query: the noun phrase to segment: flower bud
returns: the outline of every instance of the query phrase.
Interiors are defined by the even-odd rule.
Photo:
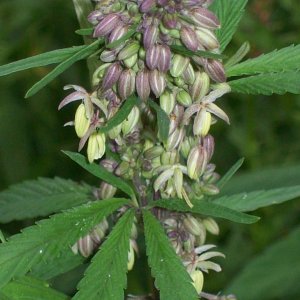
[[[182,195],[183,181],[183,175],[182,171],[178,168],[177,167],[174,171],[174,185],[176,192],[178,198],[182,199]]]
[[[112,64],[109,63],[104,63],[106,64],[101,64],[95,71],[93,74],[92,81],[93,86],[97,86],[102,79],[105,73],[107,68]]]
[[[210,217],[208,218],[203,219],[203,224],[207,230],[209,232],[214,235],[218,235],[219,233],[219,227],[217,223],[213,218]]]
[[[104,91],[110,89],[118,80],[122,72],[122,68],[118,62],[114,63],[108,67],[105,75],[103,79],[102,86]]]
[[[181,76],[186,69],[189,63],[189,59],[178,54],[175,54],[172,59],[172,63],[171,67],[170,72],[173,77],[177,77]]]
[[[104,155],[105,151],[105,134],[97,132],[94,132],[89,138],[88,142],[87,151],[88,160],[91,164],[94,160],[99,159]]]
[[[129,172],[129,163],[126,161],[122,161],[117,168],[115,172],[117,174],[115,175],[122,176]]]
[[[195,32],[192,28],[185,26],[181,29],[180,33],[181,39],[183,43],[186,47],[187,48],[192,51],[197,51],[198,49],[198,41],[197,36]]]
[[[139,108],[136,106],[134,106],[128,116],[122,123],[122,131],[124,135],[125,135],[129,134],[136,125],[137,124],[139,120],[140,114]]]
[[[147,49],[146,54],[146,63],[150,70],[154,70],[158,65],[159,55],[159,50],[158,46],[154,45]]]
[[[144,152],[144,157],[149,160],[151,160],[155,158],[160,156],[164,151],[163,147],[161,146],[154,146],[148,149]]]
[[[132,42],[130,43],[121,50],[118,55],[118,59],[120,60],[124,60],[129,58],[138,53],[140,47],[139,42],[135,41],[137,42]]]
[[[145,69],[138,72],[136,78],[136,88],[138,96],[144,101],[145,101],[149,98],[150,92],[149,73],[146,69]]]
[[[77,241],[78,250],[82,256],[86,257],[90,256],[93,252],[94,251],[95,245],[90,235],[86,235],[85,237],[81,238]]]
[[[176,130],[172,132],[171,135],[169,135],[166,145],[166,149],[169,151],[176,149],[181,142],[184,137],[185,132],[183,128],[179,129],[174,129]]]
[[[138,236],[138,232],[137,227],[135,223],[133,223],[131,231],[130,236],[131,239],[136,240]]]
[[[146,13],[150,11],[155,5],[155,0],[143,0],[141,3],[139,8],[142,13]]]
[[[202,234],[202,228],[197,219],[190,215],[188,215],[185,219],[184,217],[183,223],[186,230],[193,235],[194,235],[198,236]]]
[[[168,91],[165,91],[160,97],[160,106],[168,115],[173,111],[175,104],[175,98],[174,94]]]
[[[158,70],[162,72],[166,72],[170,69],[171,61],[171,52],[169,46],[165,45],[159,45],[158,48],[158,57],[159,55],[158,62]]]
[[[116,139],[120,134],[122,129],[122,125],[120,124],[116,126],[111,129],[108,133],[109,138],[112,139]]]
[[[158,176],[154,183],[154,189],[156,193],[160,188],[162,188],[165,183],[172,177],[174,173],[174,169],[171,168],[164,171]]]
[[[130,241],[130,245],[128,255],[127,269],[128,271],[132,270],[134,263],[135,259],[134,250],[132,245]]]
[[[217,38],[214,33],[210,30],[205,28],[198,28],[196,31],[197,38],[199,42],[199,44],[209,50],[213,50],[219,48],[220,45]]]
[[[77,109],[75,115],[75,119],[74,124],[76,133],[79,138],[82,138],[86,133],[87,132],[90,125],[90,120],[87,118],[86,113],[85,105],[84,104],[80,104]]]
[[[204,277],[202,272],[199,270],[194,270],[190,275],[193,281],[192,285],[193,284],[198,294],[200,294],[202,290],[204,281]]]
[[[201,191],[206,195],[210,196],[214,196],[218,194],[220,191],[218,187],[212,184],[207,184],[201,187]]]
[[[220,61],[216,60],[208,60],[208,62],[204,67],[205,71],[207,72],[211,79],[217,82],[221,83],[226,82],[226,77],[225,70],[223,65]]]
[[[149,25],[151,26],[147,26],[144,32],[143,40],[143,44],[145,49],[148,49],[153,46],[156,42],[158,35],[159,31],[158,27],[154,25]]]
[[[208,134],[211,124],[212,119],[210,113],[205,110],[207,109],[201,109],[197,114],[194,120],[193,129],[193,131],[194,135],[198,135],[205,136]]]
[[[195,74],[193,66],[189,63],[187,67],[183,73],[182,72],[182,76],[184,80],[184,82],[190,85],[192,85],[194,83],[195,79]]]
[[[110,14],[105,17],[102,20],[95,28],[93,35],[94,39],[95,38],[108,35],[119,23],[120,21],[120,17],[116,14]]]
[[[208,75],[204,72],[200,73],[201,72],[197,72],[196,74],[195,72],[195,80],[193,84],[190,89],[190,93],[193,101],[196,102],[197,102],[201,101],[204,96],[208,93],[210,86],[210,80]]]
[[[177,17],[173,14],[165,14],[163,18],[163,23],[166,28],[171,29],[175,29],[177,26]]]
[[[138,54],[136,54],[124,60],[123,62],[126,67],[130,69],[131,68],[136,64],[138,58]]]
[[[199,26],[200,27],[202,27],[210,29],[216,29],[220,27],[220,23],[216,16],[211,12],[207,9],[200,7],[196,7],[198,8],[194,8],[191,12],[191,18],[195,24]]]
[[[104,62],[113,62],[116,58],[116,51],[114,50],[105,50],[101,53],[100,58],[100,60]]]
[[[114,28],[109,37],[109,43],[111,43],[118,40],[128,32],[128,27],[123,25],[123,24],[120,25]]]
[[[105,182],[102,182],[100,186],[100,188],[99,195],[101,199],[107,199],[112,198],[115,194],[117,190],[115,187]]]
[[[95,25],[101,20],[103,16],[103,12],[99,10],[94,10],[96,11],[91,12],[88,16],[87,18],[89,22],[93,24],[94,25]]]
[[[214,151],[214,149],[215,145],[213,136],[209,135],[206,135],[202,140],[202,144],[205,149],[207,153],[208,159],[208,161],[210,161],[213,155]]]
[[[178,94],[177,92],[176,98],[177,102],[186,107],[190,106],[192,104],[192,100],[190,95],[185,90],[181,90]]]
[[[166,84],[164,74],[160,72],[157,70],[152,70],[150,74],[150,85],[152,92],[156,95],[154,96],[159,97],[163,92],[165,88]]]
[[[130,69],[126,69],[128,70],[124,70],[121,74],[118,81],[118,92],[122,100],[127,99],[135,90],[135,72]]]
[[[93,231],[90,233],[90,237],[91,237],[95,244],[100,244],[102,240],[105,236],[105,231],[108,229],[108,224],[106,219],[103,220],[106,220],[102,222],[94,227]],[[103,226],[103,225],[107,225],[107,226]]]
[[[182,156],[186,159],[188,156],[191,149],[195,144],[194,139],[193,141],[192,137],[186,137],[181,144],[180,148],[180,152]]]
[[[195,179],[196,180],[204,173],[207,163],[207,154],[205,150],[201,145],[196,145],[198,146],[193,147],[188,157],[187,164],[188,174],[191,179]]]
[[[162,153],[161,157],[161,161],[162,165],[173,165],[178,162],[179,158],[178,152],[175,150],[171,151],[166,151]]]

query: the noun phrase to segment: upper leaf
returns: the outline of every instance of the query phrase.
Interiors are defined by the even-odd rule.
[[[256,210],[257,209],[263,207],[281,203],[295,198],[300,197],[300,185],[297,186],[289,187],[273,189],[269,190],[263,190],[255,191],[248,193],[244,193],[233,195],[220,197],[213,200],[213,202],[232,209],[244,212]]]
[[[127,182],[120,178],[114,175],[108,171],[103,167],[102,166],[95,163],[89,163],[86,158],[86,157],[78,153],[67,151],[63,151],[65,154],[87,171],[97,177],[116,187],[128,195],[134,198],[136,197],[132,188]]]
[[[243,15],[245,7],[248,1],[249,0],[215,0],[210,8],[217,16],[220,20],[221,28],[216,31],[217,37],[220,43],[220,48],[221,52],[225,50],[226,47],[231,40],[233,36],[236,31],[240,21]]]
[[[15,220],[20,220],[28,218],[33,218],[41,216],[46,216],[52,213],[77,206],[89,201],[92,193],[92,188],[87,185],[79,184],[75,182],[57,177],[53,179],[47,178],[40,178],[37,180],[26,181],[12,186],[8,189],[0,193],[0,204],[1,208],[0,215],[0,222],[5,223]]]
[[[172,247],[160,224],[152,214],[148,211],[143,211],[144,228],[145,232],[146,248],[146,252],[148,257],[148,261],[151,268],[151,272],[155,280],[155,286],[160,292],[160,300],[185,300],[195,300],[199,298],[194,288],[191,283],[192,280],[189,276],[182,263]]]
[[[66,300],[71,298],[49,287],[48,283],[38,279],[29,276],[25,276],[20,278],[15,279],[0,289],[0,298],[3,300],[7,299],[8,300],[35,300],[39,299],[48,300]]]
[[[100,299],[107,300],[124,300],[124,290],[126,286],[126,279],[129,245],[129,241],[134,218],[134,210],[128,210],[115,226],[105,242],[95,256],[94,256],[90,265],[86,271],[85,276],[80,282],[78,286],[79,290],[73,299],[76,300],[87,300],[85,299],[94,300]]]
[[[49,219],[38,222],[37,225],[25,228],[22,233],[13,236],[5,243],[0,245],[0,288],[14,277],[26,274],[31,268],[42,260],[46,263],[53,262],[54,258],[59,256],[63,251],[69,249],[81,237],[86,235],[92,227],[100,223],[103,219],[121,206],[128,204],[129,199],[109,199],[95,202],[81,206],[53,216]]]
[[[49,73],[39,81],[30,88],[27,92],[25,96],[25,98],[29,98],[35,94],[48,84],[59,75],[69,68],[71,66],[76,62],[89,56],[95,52],[103,41],[99,39],[87,46],[85,46],[74,54],[65,60]]]
[[[300,228],[298,227],[288,236],[268,248],[261,254],[255,257],[236,277],[227,289],[226,292],[235,294],[238,299],[248,300],[259,299],[299,299],[299,297],[293,297],[295,292],[299,295],[300,262],[299,258],[300,240]]]
[[[300,94],[300,71],[285,71],[287,72],[273,73],[268,73],[239,79],[228,82],[233,92],[256,95],[262,94],[265,95],[278,94],[282,95],[288,92],[295,94]]]
[[[259,217],[254,216],[245,214],[240,212],[215,203],[203,200],[196,200],[192,201],[194,206],[192,208],[188,206],[184,200],[180,199],[160,199],[162,200],[155,201],[151,203],[152,206],[157,207],[165,208],[171,210],[182,212],[188,212],[198,214],[206,215],[214,217],[226,219],[234,222],[247,224],[251,224],[258,221]]]
[[[63,61],[79,51],[87,47],[83,45],[81,46],[76,46],[68,48],[60,49],[48,52],[27,58],[16,61],[5,65],[0,66],[0,76],[8,75],[9,74],[36,67],[40,67],[52,64],[59,63]]]
[[[291,46],[278,50],[276,50],[270,53],[262,55],[256,58],[249,59],[241,63],[228,68],[226,71],[227,77],[233,76],[250,75],[264,73],[269,73],[287,71],[300,69],[300,45],[295,46],[291,44]]]

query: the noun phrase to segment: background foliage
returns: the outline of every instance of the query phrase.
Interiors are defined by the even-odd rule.
[[[40,176],[47,177],[58,176],[75,180],[83,180],[97,184],[97,179],[82,170],[60,153],[59,149],[75,150],[77,141],[71,127],[62,129],[64,120],[72,119],[73,111],[71,107],[57,114],[57,105],[64,95],[62,86],[71,83],[88,86],[88,72],[84,62],[79,62],[30,100],[24,100],[24,92],[34,83],[47,73],[51,68],[40,68],[0,78],[1,99],[0,104],[0,188],[4,189],[10,184]],[[227,286],[229,291],[231,287],[239,286],[239,290],[256,284],[258,275],[265,279],[257,289],[257,294],[247,299],[299,299],[300,291],[291,288],[300,278],[300,271],[291,272],[290,268],[297,257],[295,248],[299,250],[299,230],[293,231],[299,225],[300,201],[295,200],[282,205],[261,209],[255,214],[262,217],[262,221],[250,226],[221,222],[222,231],[217,243],[228,258],[222,262],[223,273],[209,275],[205,286],[207,290],[218,292]],[[300,141],[299,137],[300,117],[300,96],[288,94],[284,96],[236,96],[232,93],[223,103],[223,107],[232,120],[230,128],[221,122],[212,130],[217,142],[214,160],[218,167],[218,171],[222,174],[240,157],[246,158],[241,171],[257,171],[274,166],[293,166],[299,164]],[[2,0],[0,4],[0,65],[12,61],[47,51],[81,44],[81,37],[71,33],[79,28],[71,1],[48,0]],[[300,43],[300,7],[297,0],[253,0],[249,3],[240,27],[230,47],[225,54],[233,54],[243,42],[249,41],[252,47],[250,57],[295,43]],[[53,286],[67,293],[72,293],[79,276],[85,269],[81,267],[75,272],[70,272],[64,278],[58,277],[51,282]],[[142,293],[150,284],[147,278],[135,277],[138,270],[145,268],[146,262],[142,257],[138,262],[136,270],[129,273],[131,279],[135,278],[134,284],[129,286],[129,290]],[[13,222],[3,227],[5,236],[16,232],[22,227],[32,224],[33,220],[22,222]],[[284,183],[281,176],[277,185],[293,185],[299,183],[288,168]],[[263,267],[272,257],[276,260],[283,260],[280,268],[267,269]],[[258,272],[255,276],[246,275],[252,267]],[[253,260],[240,277],[241,271],[249,261]],[[270,287],[274,286],[274,280],[278,290],[270,292]],[[266,173],[265,178],[272,178],[274,172]],[[281,276],[268,277],[267,274],[276,274],[282,272]],[[236,186],[241,186],[240,182],[236,181]],[[13,284],[24,284],[21,281]]]

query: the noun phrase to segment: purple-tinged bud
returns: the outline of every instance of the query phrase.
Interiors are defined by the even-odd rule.
[[[205,136],[208,134],[211,124],[212,119],[210,113],[205,110],[207,109],[201,109],[197,114],[194,120],[193,129],[194,136],[195,135],[200,135],[204,137]]]
[[[187,163],[188,174],[190,178],[196,180],[204,173],[207,163],[207,154],[205,150],[201,145],[196,145],[198,146],[193,147],[189,154],[188,158]]]
[[[113,62],[116,58],[116,51],[114,50],[104,50],[101,54],[100,56],[100,60],[103,62]]]
[[[211,78],[213,80],[216,82],[223,83],[221,82],[226,82],[226,76],[223,64],[220,61],[216,60],[208,60],[207,64],[204,66],[205,70]]]
[[[99,10],[96,10],[94,11],[89,14],[87,18],[89,22],[93,24],[94,25],[96,25],[103,17],[103,12]]]
[[[200,27],[202,27],[210,29],[216,29],[220,27],[220,23],[216,16],[210,11],[206,9],[201,7],[196,7],[198,8],[194,8],[191,12],[191,17],[194,23]]]
[[[128,27],[123,25],[124,24],[120,25],[119,25],[115,28],[114,28],[109,37],[109,43],[111,43],[119,39],[124,35],[127,33],[128,29]]]
[[[88,235],[84,237],[79,239],[77,242],[78,250],[82,256],[86,257],[90,256],[93,252],[95,247],[95,245],[90,235]]]
[[[189,63],[189,59],[178,54],[175,54],[172,59],[172,63],[171,67],[170,72],[173,77],[177,77],[181,76],[186,69]]]
[[[119,53],[118,58],[120,60],[124,60],[131,57],[136,54],[138,53],[140,46],[138,41],[130,43],[123,48]]]
[[[175,29],[177,26],[177,17],[173,14],[165,14],[163,18],[163,23],[166,28],[171,29]]]
[[[116,14],[109,14],[96,26],[94,31],[93,36],[95,38],[108,35],[118,24],[120,21],[120,17]]]
[[[160,106],[168,115],[173,111],[175,104],[175,98],[174,94],[168,91],[165,91],[160,97]]]
[[[157,0],[157,4],[163,7],[167,5],[168,4],[168,0]]]
[[[194,51],[198,50],[198,41],[197,36],[195,32],[192,28],[185,26],[181,29],[180,33],[181,39],[183,43],[189,50]]]
[[[171,52],[169,46],[165,45],[158,45],[158,64],[157,66],[158,70],[165,73],[166,72],[170,69],[171,61]]]
[[[118,81],[118,94],[119,94],[121,99],[123,100],[128,98],[135,90],[135,73],[133,70],[129,69],[125,70],[121,73],[121,74]]]
[[[142,13],[146,13],[150,11],[155,5],[155,0],[143,0],[141,3],[139,8]]]
[[[113,160],[109,159],[104,159],[100,161],[101,166],[102,166],[108,171],[112,173],[116,168],[117,166],[117,162]]]
[[[158,46],[155,45],[148,49],[146,53],[146,63],[150,70],[154,70],[158,65],[159,55]]]
[[[187,7],[200,6],[204,4],[207,1],[205,0],[183,0],[182,2],[186,8]]]
[[[166,149],[169,151],[171,151],[177,148],[183,139],[185,134],[185,132],[183,128],[179,129],[177,129],[173,132],[172,132],[168,138],[166,146]]]
[[[181,90],[181,91],[177,93],[176,98],[177,102],[186,107],[188,107],[192,104],[192,100],[190,94],[184,90]]]
[[[194,83],[195,79],[195,74],[193,66],[189,63],[187,67],[183,73],[182,75],[184,82],[190,85]]]
[[[190,88],[190,94],[194,102],[198,102],[201,101],[204,96],[208,93],[210,86],[210,80],[208,75],[204,72],[200,73],[201,72],[197,72],[196,74],[195,72],[195,80],[193,84]]]
[[[164,74],[155,69],[156,70],[152,70],[150,74],[150,86],[152,91],[155,95],[158,98],[163,92],[165,88],[166,84]]]
[[[148,49],[153,46],[156,42],[158,35],[159,31],[157,26],[153,25],[150,25],[145,29],[143,37],[143,44],[145,49]]]
[[[116,62],[108,67],[102,83],[102,87],[104,91],[110,89],[118,80],[122,72],[122,68],[118,62]]]
[[[216,36],[211,30],[204,28],[198,28],[196,31],[197,38],[199,42],[199,44],[209,50],[211,50],[219,48],[220,45],[218,40]]]
[[[207,153],[208,159],[208,161],[210,161],[212,157],[214,152],[215,144],[213,136],[209,135],[206,135],[202,140],[202,144],[205,149]]]
[[[149,75],[149,71],[145,69],[143,69],[137,73],[136,80],[136,90],[139,97],[144,101],[146,101],[149,97],[151,90],[150,91]]]
[[[117,190],[115,187],[105,182],[102,182],[100,186],[99,193],[100,191],[99,195],[101,199],[107,199],[112,198],[115,194]]]

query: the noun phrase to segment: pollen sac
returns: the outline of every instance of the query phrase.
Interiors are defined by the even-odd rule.
[[[95,160],[99,159],[104,155],[105,151],[105,136],[103,133],[99,133],[95,132],[89,138],[88,142],[87,151],[88,161],[91,163]]]
[[[75,122],[74,120],[75,129],[76,133],[79,138],[82,138],[86,133],[87,132],[90,125],[90,121],[88,117],[87,119],[86,113],[85,106],[84,104],[80,104],[76,111],[75,116]]]
[[[194,270],[190,275],[193,281],[193,284],[198,294],[200,294],[203,288],[204,281],[204,277],[202,272],[199,270]]]
[[[189,154],[187,162],[187,166],[188,174],[190,178],[195,180],[199,178],[204,172],[207,164],[208,162],[207,158],[207,154],[205,150],[201,145],[198,145],[191,149],[191,150]]]
[[[118,81],[118,92],[122,100],[123,100],[129,97],[135,90],[135,73],[133,70],[129,69],[125,70],[121,73],[121,74]]]
[[[211,114],[204,109],[201,109],[197,114],[194,121],[193,130],[194,135],[198,135],[205,136],[208,134],[211,124],[212,121]]]
[[[173,111],[175,104],[175,97],[173,93],[168,91],[165,91],[160,97],[160,106],[168,115]]]
[[[144,101],[148,100],[151,91],[150,87],[149,76],[149,71],[145,69],[143,69],[137,73],[136,80],[136,90],[139,97]]]
[[[140,115],[140,111],[139,111],[138,107],[134,106],[126,119],[122,123],[122,131],[124,135],[126,135],[130,133],[136,125],[138,123]]]

